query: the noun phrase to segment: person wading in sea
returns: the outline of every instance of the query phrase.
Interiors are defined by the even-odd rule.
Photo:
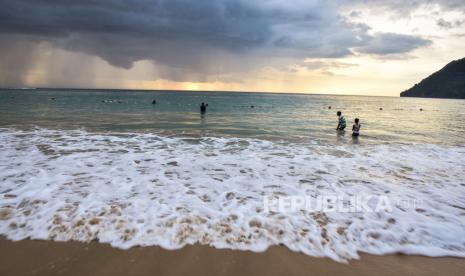
[[[342,131],[343,130],[346,128],[346,121],[344,117],[344,115],[343,117],[341,111],[337,111],[338,120],[338,124],[336,130]]]
[[[354,124],[352,130],[353,131],[352,136],[357,137],[360,135],[360,131],[361,125],[358,118],[356,118],[354,122]]]
[[[201,113],[205,113],[207,108],[204,102],[202,102],[200,106],[200,109]]]

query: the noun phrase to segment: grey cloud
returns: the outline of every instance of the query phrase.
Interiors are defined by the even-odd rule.
[[[310,61],[302,63],[300,66],[304,67],[310,70],[322,69],[341,68],[345,68],[357,66],[357,64],[349,63],[345,62],[329,61],[320,61],[316,60],[318,61]]]
[[[456,9],[460,9],[463,11],[465,11],[465,1],[461,0],[428,0],[427,3],[433,3],[437,4],[441,6],[445,9],[452,10]]]
[[[347,0],[345,4],[351,5],[355,4],[367,6],[371,8],[382,9],[387,9],[391,11],[397,12],[400,16],[406,16],[417,9],[422,6],[429,5],[439,5],[442,9],[447,10],[460,10],[465,11],[465,1],[461,0],[413,0],[409,1],[401,0],[356,0],[358,1]]]
[[[335,75],[331,70],[333,69],[353,67],[358,66],[357,64],[337,61],[329,59],[324,59],[318,60],[311,60],[296,64],[289,65],[284,67],[279,70],[287,73],[295,73],[302,69],[305,69],[311,71],[315,71],[323,74],[330,75]]]
[[[432,41],[417,36],[413,36],[391,33],[383,33],[374,35],[364,46],[355,48],[356,52],[363,53],[381,55],[401,54],[409,52],[417,48],[430,45]]]
[[[453,21],[449,21],[445,20],[442,18],[441,18],[437,21],[437,25],[442,28],[447,29],[456,28],[462,26],[462,25],[465,21],[465,20],[460,21],[460,20]]]
[[[348,15],[352,18],[359,18],[362,14],[362,12],[360,11],[353,11]]]

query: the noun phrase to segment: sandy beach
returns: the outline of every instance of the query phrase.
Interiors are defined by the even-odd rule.
[[[242,275],[360,275],[463,275],[465,268],[465,260],[458,258],[434,258],[419,256],[394,255],[384,256],[377,256],[362,254],[360,260],[354,260],[347,264],[338,263],[326,258],[316,258],[293,252],[284,247],[273,247],[262,253],[257,253],[225,249],[221,250],[205,246],[188,246],[180,250],[165,250],[159,247],[139,247],[126,250],[117,249],[105,244],[96,243],[60,242],[27,240],[14,242],[1,238],[0,243],[0,275]]]

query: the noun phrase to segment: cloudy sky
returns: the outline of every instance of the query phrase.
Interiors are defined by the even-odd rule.
[[[465,57],[465,0],[459,0],[332,0],[83,0],[1,0],[0,5],[0,87],[62,87],[215,90],[292,92],[379,95],[398,96],[400,92],[442,67],[452,60]]]

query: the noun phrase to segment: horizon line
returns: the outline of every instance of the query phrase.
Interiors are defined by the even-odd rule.
[[[376,95],[354,94],[341,94],[323,93],[319,92],[315,93],[311,92],[283,92],[261,91],[254,91],[232,90],[199,90],[177,89],[136,89],[132,88],[128,89],[122,88],[88,88],[66,87],[4,87],[0,87],[1,90],[95,90],[106,91],[110,90],[121,91],[128,91],[151,92],[188,92],[197,93],[201,92],[220,93],[242,93],[246,94],[250,93],[257,94],[278,94],[301,95],[314,95],[337,96],[354,96],[377,97],[393,97],[400,98],[400,92],[398,96],[386,95]]]

